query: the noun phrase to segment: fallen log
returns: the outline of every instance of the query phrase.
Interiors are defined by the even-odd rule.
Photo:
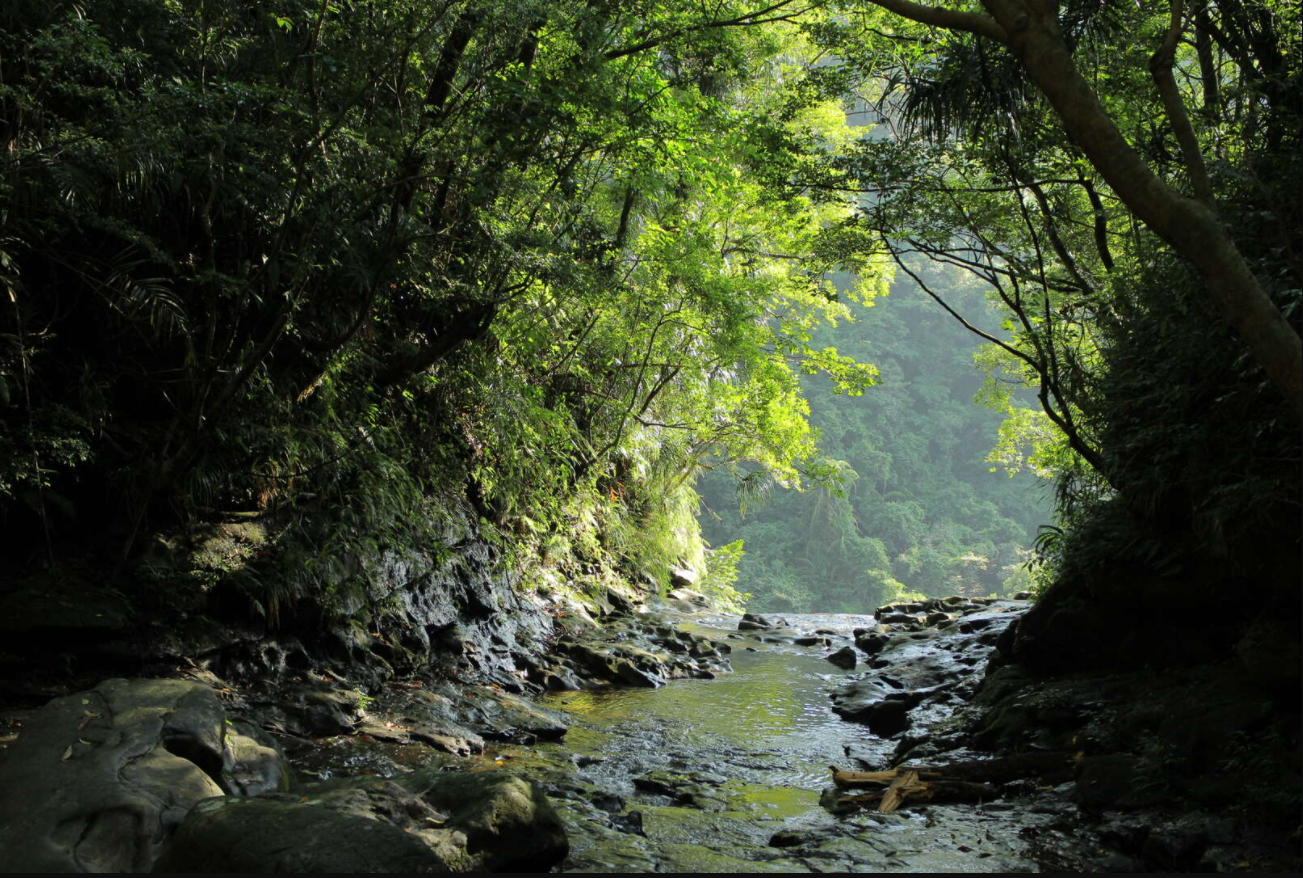
[[[830,766],[833,774],[833,782],[839,789],[858,789],[881,790],[893,784],[901,775],[901,771],[913,771],[920,779],[939,779],[944,776],[941,772],[933,768],[917,766],[872,772],[841,770],[834,766]]]
[[[900,807],[912,793],[915,793],[927,787],[927,783],[920,781],[919,771],[902,770],[892,782],[884,793],[878,808],[879,812],[888,813],[894,811]]]
[[[895,769],[871,772],[843,770],[831,765],[834,785],[842,789],[873,789],[888,786],[904,771],[916,772],[921,780],[958,780],[979,783],[1005,783],[1015,780],[1032,777],[1053,781],[1059,778],[1066,780],[1071,777],[1075,755],[1065,751],[1018,754],[986,760],[965,761],[932,766],[920,765],[901,766]]]
[[[831,765],[834,785],[841,790],[864,791],[834,798],[834,807],[876,807],[879,812],[889,813],[909,804],[974,802],[989,801],[1000,797],[999,788],[983,780],[1009,781],[1028,776],[1070,771],[1072,756],[1066,753],[1029,754],[992,760],[959,763],[937,766],[904,766],[891,770],[870,772],[841,770]]]

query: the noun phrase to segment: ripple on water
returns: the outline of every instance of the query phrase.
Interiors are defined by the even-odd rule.
[[[744,641],[731,640],[733,672],[711,681],[679,680],[659,689],[619,689],[558,693],[548,697],[549,705],[568,712],[573,724],[564,744],[539,745],[567,762],[573,752],[597,758],[573,775],[594,788],[628,797],[626,809],[641,811],[646,838],[605,829],[606,817],[574,797],[558,802],[572,825],[572,858],[568,867],[584,871],[745,872],[777,871],[936,872],[1026,871],[1029,863],[1013,854],[1015,826],[1000,825],[1000,815],[979,815],[972,810],[934,809],[943,823],[916,814],[861,814],[835,818],[818,805],[819,793],[829,782],[829,764],[847,764],[844,745],[857,743],[861,752],[890,754],[895,743],[878,740],[865,727],[843,721],[830,710],[829,690],[848,675],[823,659],[832,649],[765,642],[756,653],[743,650]],[[693,783],[697,800],[695,808],[635,790],[632,780],[653,770]],[[806,632],[819,628],[834,630],[833,649],[847,644],[855,627],[871,627],[872,616],[788,616],[793,628]],[[718,616],[701,625],[699,617],[680,627],[721,640],[736,628],[737,618]],[[769,837],[780,828],[811,834],[802,854],[768,846]]]
[[[734,756],[765,755],[763,773],[767,781],[817,790],[827,783],[829,761],[844,761],[843,745],[855,741],[870,743],[876,740],[864,727],[846,723],[831,711],[828,690],[846,676],[812,650],[770,648],[758,653],[735,650],[731,656],[734,672],[704,684],[699,681],[675,681],[660,689],[618,689],[559,693],[549,697],[550,705],[562,707],[578,724],[610,741],[596,741],[596,755],[618,757],[631,750],[643,756],[649,747],[685,750],[709,764]],[[828,618],[842,622],[847,631],[870,623],[868,617],[817,617],[820,627],[831,627]],[[720,629],[699,629],[718,637]]]

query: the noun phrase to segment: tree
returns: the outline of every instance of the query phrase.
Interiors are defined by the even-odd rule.
[[[1098,94],[1078,68],[1061,19],[1064,7],[1054,0],[983,0],[984,13],[918,4],[907,0],[869,0],[873,5],[905,19],[949,31],[968,33],[1007,49],[1051,105],[1069,135],[1119,198],[1176,252],[1195,266],[1226,320],[1233,325],[1277,389],[1293,419],[1303,426],[1303,340],[1287,323],[1219,219],[1200,146],[1172,72],[1178,46],[1188,29],[1183,0],[1171,0],[1169,25],[1149,61],[1164,112],[1180,145],[1192,195],[1183,194],[1155,173],[1123,135]]]
[[[829,373],[847,393],[872,383],[873,369],[809,342],[814,328],[847,313],[825,270],[858,264],[870,296],[878,273],[873,249],[842,223],[855,209],[849,196],[792,194],[775,170],[809,161],[848,137],[836,94],[817,74],[817,48],[790,22],[796,3],[447,2],[289,0],[274,10],[192,0],[163,4],[94,0],[74,8],[20,1],[0,9],[0,296],[0,517],[18,564],[91,527],[91,544],[126,563],[139,556],[144,536],[234,510],[274,519],[297,590],[326,589],[356,557],[431,544],[430,509],[463,495],[487,525],[525,547],[586,566],[616,557],[632,574],[701,548],[691,518],[692,482],[707,452],[751,462],[792,483],[815,456],[800,374]]]
[[[1000,462],[1058,470],[1060,531],[1049,531],[1038,544],[1066,577],[1126,564],[1130,577],[1172,578],[1181,569],[1199,568],[1208,591],[1257,577],[1284,583],[1279,571],[1296,567],[1299,441],[1290,398],[1216,308],[1207,274],[1137,215],[1064,123],[1062,110],[1035,88],[1023,59],[1000,40],[925,26],[874,4],[860,4],[860,16],[820,36],[864,76],[859,91],[888,134],[867,139],[794,184],[857,191],[864,198],[860,218],[903,265],[918,257],[963,269],[983,281],[1006,315],[1002,334],[978,325],[945,289],[920,278],[939,302],[993,344],[980,360],[994,374],[983,398],[1009,415],[995,455]],[[1168,10],[1117,4],[1066,4],[1058,10],[1059,32],[1077,70],[1096,86],[1113,128],[1175,199],[1183,188],[1211,191],[1218,212],[1283,322],[1296,336],[1303,313],[1303,264],[1296,239],[1303,215],[1296,193],[1303,176],[1298,35],[1284,6],[1247,7],[1230,2],[1194,8],[1191,38],[1178,42],[1174,70],[1179,96],[1197,109],[1190,122],[1201,153],[1208,156],[1206,179],[1191,162],[1188,131],[1169,114],[1141,46],[1161,44],[1172,32]],[[1038,390],[1045,416],[1026,411],[998,379],[1020,379]],[[1257,550],[1268,532],[1281,548],[1268,558]]]

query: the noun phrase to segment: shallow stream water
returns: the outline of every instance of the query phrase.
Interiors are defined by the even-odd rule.
[[[573,849],[562,871],[677,872],[998,872],[1038,870],[1027,837],[1054,833],[1056,808],[1031,808],[1000,801],[979,805],[929,806],[886,815],[871,811],[835,816],[819,805],[821,792],[830,785],[830,767],[884,767],[897,742],[879,740],[865,727],[839,718],[830,708],[829,690],[851,674],[826,661],[829,645],[797,646],[765,632],[736,634],[737,616],[679,616],[677,625],[731,645],[733,672],[711,680],[679,680],[657,689],[615,689],[559,693],[545,698],[543,704],[564,714],[572,726],[563,743],[490,749],[484,767],[514,770],[543,784],[566,819]],[[826,630],[833,649],[849,643],[852,629],[874,624],[869,616],[789,615],[787,634]]]

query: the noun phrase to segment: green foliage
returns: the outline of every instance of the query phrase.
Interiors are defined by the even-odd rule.
[[[140,557],[147,536],[237,511],[263,514],[274,537],[239,572],[267,616],[303,597],[325,598],[348,613],[368,579],[367,559],[439,544],[442,509],[465,501],[515,564],[551,564],[588,583],[619,574],[663,585],[669,564],[704,564],[693,483],[704,470],[732,474],[748,512],[739,581],[774,607],[860,609],[907,590],[995,592],[1019,565],[1035,519],[1024,473],[1056,474],[1062,537],[1027,575],[1120,554],[1173,576],[1180,542],[1252,569],[1271,567],[1250,549],[1268,533],[1286,548],[1297,543],[1298,438],[1190,271],[1117,200],[1007,54],[854,0],[810,7],[568,0],[283,2],[275,10],[230,2],[93,0],[73,6],[18,0],[0,8],[0,518],[10,570],[64,545],[114,564]],[[1303,314],[1299,256],[1300,38],[1284,5],[1210,4],[1177,50],[1178,85],[1195,114],[1219,209],[1261,282],[1297,329]],[[1151,82],[1146,56],[1167,24],[1161,7],[1066,3],[1061,10],[1077,63],[1147,164],[1175,187],[1188,186],[1186,163]],[[905,298],[850,319],[885,292],[891,262],[986,337],[981,387],[950,317]],[[871,131],[846,124],[850,106],[883,120]],[[1006,421],[993,441],[991,415],[968,404],[975,394]],[[709,484],[710,507],[724,508],[722,483]],[[1238,49],[1226,32],[1261,35]]]
[[[807,392],[826,458],[809,467],[811,490],[771,492],[763,505],[752,502],[754,476],[742,479],[743,493],[734,497],[733,480],[721,471],[703,480],[702,491],[714,516],[702,518],[706,538],[717,542],[742,536],[748,546],[739,575],[756,608],[796,611],[865,612],[881,604],[918,595],[983,594],[1021,589],[1018,577],[1036,527],[1044,515],[1037,481],[1025,472],[1012,478],[991,473],[984,459],[1001,419],[970,401],[981,380],[970,359],[980,344],[905,278],[899,278],[890,296],[825,334],[839,349],[881,365],[882,382],[861,398],[837,397],[813,381]],[[951,285],[954,297],[982,309],[981,291],[963,283],[963,275],[927,274],[935,282]],[[737,499],[748,501],[739,515]]]
[[[697,583],[697,589],[711,599],[715,604],[723,609],[741,612],[752,595],[744,592],[738,592],[735,585],[739,577],[739,565],[744,555],[744,542],[740,539],[707,551],[705,562],[705,571]]]
[[[990,342],[976,360],[990,376],[978,398],[1006,418],[989,461],[996,469],[1055,476],[1060,532],[1042,541],[1024,585],[1122,562],[1170,579],[1195,572],[1225,582],[1272,581],[1297,592],[1300,461],[1299,433],[1192,268],[1131,211],[1065,130],[1062,114],[1030,86],[1015,56],[989,38],[923,25],[871,2],[850,4],[859,13],[821,26],[816,38],[860,76],[853,87],[889,129],[888,136],[865,138],[812,174],[830,189],[858,192],[865,198],[859,224],[875,231],[900,265]],[[1303,82],[1297,10],[1279,4],[1210,3],[1180,20],[1174,58],[1176,86],[1208,174],[1213,206],[1261,285],[1296,331],[1303,327],[1303,272],[1296,241],[1303,214],[1297,194],[1303,178],[1303,115],[1296,97]],[[1167,5],[1105,3],[1056,6],[1073,61],[1114,123],[1152,173],[1178,192],[1198,191],[1188,145],[1179,144],[1180,116],[1161,100],[1149,62],[1171,24]],[[971,274],[1001,313],[1000,330],[981,323],[981,312],[916,267],[923,260]],[[1227,33],[1255,34],[1251,46],[1235,44]],[[1037,392],[1035,405],[1013,389],[1020,384]],[[925,570],[929,560],[920,552],[911,563]]]
[[[262,513],[274,538],[234,574],[266,615],[307,596],[352,613],[368,580],[367,559],[439,544],[440,509],[466,499],[515,564],[555,563],[579,578],[608,563],[630,578],[662,582],[671,563],[702,564],[692,485],[706,458],[744,462],[794,485],[816,453],[800,376],[825,373],[843,394],[861,393],[877,373],[812,338],[874,295],[884,269],[877,249],[847,223],[855,208],[849,195],[792,190],[784,171],[807,166],[852,137],[815,47],[792,21],[756,16],[739,2],[600,4],[566,0],[321,3],[292,0],[270,9],[226,2],[93,0],[73,8],[22,0],[0,11],[0,116],[5,134],[0,215],[0,511],[17,565],[66,539],[117,560],[139,557],[144,535],[238,511]],[[865,282],[839,294],[828,272],[853,267]]]

